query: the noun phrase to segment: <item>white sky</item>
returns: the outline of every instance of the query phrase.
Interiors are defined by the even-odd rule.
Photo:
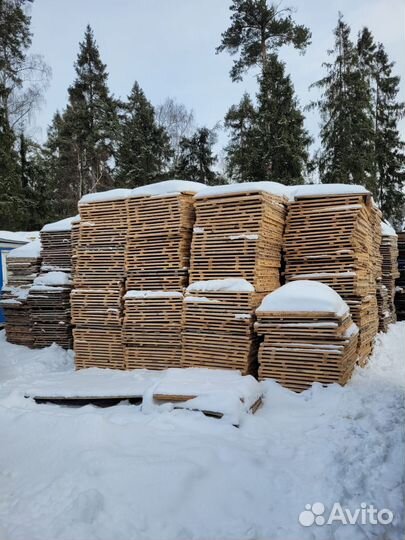
[[[42,141],[45,137],[47,128],[55,111],[64,107],[67,100],[67,89],[74,79],[73,67],[87,22],[93,27],[103,62],[107,64],[110,91],[119,97],[126,97],[134,81],[138,81],[154,105],[161,103],[167,96],[174,97],[193,110],[198,124],[212,127],[223,118],[229,107],[238,102],[245,91],[254,94],[257,88],[253,73],[247,75],[241,83],[232,83],[228,74],[233,61],[227,53],[215,54],[215,47],[220,43],[220,35],[228,26],[230,0],[71,0],[67,3],[60,0],[35,0],[32,9],[33,53],[41,53],[53,72],[51,83],[46,93],[46,102],[36,116],[32,132]],[[396,74],[405,74],[405,2],[401,0],[289,0],[284,0],[283,5],[296,7],[295,21],[308,25],[312,32],[312,43],[304,56],[289,48],[282,49],[281,54],[292,77],[300,103],[304,106],[315,97],[315,92],[308,90],[309,85],[325,74],[320,64],[327,59],[327,49],[333,45],[332,31],[336,24],[339,10],[350,25],[354,37],[362,26],[368,26],[377,40],[383,42],[391,59],[396,62]],[[318,117],[316,112],[307,114],[306,126],[314,137],[318,132]],[[401,99],[405,101],[404,82],[401,86]],[[225,142],[225,134],[221,134],[220,143]]]

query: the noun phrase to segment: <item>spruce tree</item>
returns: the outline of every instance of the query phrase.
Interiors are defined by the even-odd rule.
[[[321,113],[322,122],[321,129],[321,137],[322,147],[319,158],[319,170],[321,181],[325,183],[332,183],[336,182],[362,184],[375,194],[376,184],[374,161],[374,129],[372,117],[372,106],[371,95],[366,74],[360,69],[358,52],[350,38],[350,28],[343,20],[341,13],[334,33],[335,39],[334,48],[327,53],[334,56],[333,62],[323,64],[327,71],[326,76],[312,85],[322,91],[322,97],[311,105],[318,107]]]
[[[77,200],[85,193],[107,189],[113,186],[112,168],[114,153],[114,143],[118,128],[117,103],[110,94],[107,85],[106,65],[102,63],[92,29],[87,25],[83,42],[79,44],[80,50],[75,63],[76,79],[68,89],[69,99],[66,110],[61,114],[56,116],[51,127],[47,148],[51,155],[50,167],[53,172],[56,185],[56,195],[59,200],[61,214],[70,214],[76,211]]]
[[[399,134],[398,123],[405,113],[405,104],[398,101],[399,85],[400,78],[392,74],[394,63],[390,62],[387,54],[382,44],[376,44],[370,31],[365,27],[359,35],[357,45],[361,68],[368,79],[370,91],[372,93],[374,130],[374,163],[376,179],[375,197],[383,212],[384,216],[399,225],[403,217],[405,198],[404,190],[405,182],[405,146]]]
[[[196,130],[193,136],[189,138],[183,138],[180,143],[180,154],[176,174],[179,178],[201,182],[210,185],[218,183],[223,183],[223,181],[217,178],[217,175],[213,168],[217,160],[217,156],[213,154],[213,147],[216,141],[216,135],[214,130],[209,130],[206,126]]]
[[[249,95],[245,93],[239,104],[231,107],[225,117],[224,127],[230,132],[230,140],[225,149],[226,155],[226,169],[227,173],[232,180],[238,182],[246,182],[253,181],[261,177],[260,164],[258,157],[258,130],[256,124],[257,113],[254,105]]]
[[[135,82],[127,101],[123,106],[123,115],[117,153],[117,179],[120,184],[129,187],[141,186],[152,182],[163,174],[171,154],[170,139],[164,127],[157,124],[154,109],[137,82]]]

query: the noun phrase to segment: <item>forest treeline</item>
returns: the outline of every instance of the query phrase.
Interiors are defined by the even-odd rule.
[[[193,112],[171,97],[157,107],[153,106],[136,79],[126,99],[117,99],[109,90],[107,66],[103,63],[92,28],[88,25],[79,46],[75,65],[75,77],[68,89],[68,100],[64,109],[55,113],[43,145],[27,135],[32,114],[45,97],[50,71],[42,57],[29,54],[32,35],[27,7],[33,0],[0,0],[0,229],[29,230],[40,228],[45,222],[76,214],[78,201],[84,193],[120,187],[133,187],[173,177],[199,181],[211,185],[220,183],[271,180],[289,184],[304,183],[315,177],[324,183],[352,183],[366,185],[388,219],[397,226],[402,222],[404,209],[405,155],[398,125],[405,112],[405,105],[399,99],[399,79],[382,43],[377,43],[368,27],[362,28],[354,38],[349,27],[340,13],[333,37],[333,47],[328,51],[329,61],[323,65],[324,78],[312,83],[320,97],[306,107],[319,110],[320,119],[319,148],[311,157],[310,148],[312,140],[304,125],[305,111],[300,107],[286,64],[280,59],[279,52],[282,47],[292,47],[303,52],[311,45],[311,30],[296,22],[291,9],[262,0],[232,0],[230,24],[220,37],[216,54],[229,53],[234,59],[230,75],[232,81],[239,82],[250,69],[257,73],[257,90],[255,95],[244,94],[240,102],[230,107],[224,119],[217,119],[229,136],[220,173],[215,152],[218,127],[196,126]]]

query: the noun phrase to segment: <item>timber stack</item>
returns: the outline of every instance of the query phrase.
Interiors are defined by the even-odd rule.
[[[259,380],[270,378],[274,379],[287,388],[298,392],[307,389],[315,382],[323,384],[339,383],[344,384],[349,380],[357,359],[357,350],[358,328],[353,322],[348,305],[342,299],[332,288],[319,282],[303,280],[288,283],[264,298],[260,307],[256,310],[257,320],[255,327],[262,340],[259,351]]]
[[[77,217],[71,217],[52,223],[47,224],[42,228],[40,233],[42,249],[41,254],[42,262],[41,269],[41,273],[44,273],[53,271],[71,273],[72,267],[72,241],[71,237],[72,223]]]
[[[255,373],[258,342],[253,330],[254,313],[258,300],[258,296],[251,284],[244,279],[232,278],[225,279],[196,282],[188,287],[183,304],[182,337],[182,367],[200,367],[230,369],[240,370],[244,374]]]
[[[2,288],[0,300],[0,306],[3,308],[6,320],[5,328],[7,341],[15,344],[33,347],[32,322],[30,316],[30,311],[27,299],[29,290],[38,274],[40,270],[41,258],[40,259],[41,244],[39,239],[34,241],[13,250],[7,255],[6,263],[8,280],[6,285]]]
[[[397,279],[396,286],[395,304],[396,312],[397,319],[400,321],[405,320],[405,231],[403,231],[398,233],[398,273],[399,275]]]
[[[141,368],[160,369],[180,366],[181,354],[181,321],[183,292],[188,283],[188,276],[190,257],[190,248],[194,219],[193,196],[205,186],[199,183],[175,180],[171,180],[133,189],[127,199],[128,229],[128,236],[125,259],[127,292],[125,296],[125,312],[123,330],[123,340],[125,348],[125,365],[127,369]]]
[[[359,329],[358,349],[359,363],[364,365],[372,351],[374,337],[378,330],[377,282],[381,279],[381,257],[379,252],[381,240],[381,213],[373,203],[371,195],[362,186],[331,185],[300,186],[295,190],[294,200],[289,203],[284,244],[286,267],[285,271],[286,281],[303,280],[312,280],[321,282],[333,288],[343,299],[349,305],[353,319]]]
[[[105,192],[86,195],[79,202],[80,221],[75,231],[74,287],[71,295],[75,361],[76,368],[100,367],[124,369],[124,349],[122,341],[123,299],[125,288],[125,253],[127,237],[127,209],[126,198],[131,190],[117,189]]]
[[[287,200],[285,186],[272,182],[254,182],[207,188],[195,196],[196,221],[194,226],[191,253],[190,284],[184,302],[183,325],[183,346],[182,365],[187,366],[239,369],[244,373],[257,373],[257,340],[253,332],[254,310],[265,295],[280,286],[281,253]]]
[[[384,326],[396,322],[395,303],[395,285],[396,281],[399,276],[398,267],[398,238],[396,233],[389,223],[385,222],[382,222],[381,227],[382,236],[380,250],[382,262],[382,275],[381,284],[385,287],[387,294],[387,303],[386,310],[384,314]]]

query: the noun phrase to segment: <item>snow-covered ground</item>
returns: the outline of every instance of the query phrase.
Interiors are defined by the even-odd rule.
[[[75,408],[36,404],[23,396],[25,388],[48,373],[73,369],[72,355],[55,346],[35,351],[8,344],[0,333],[0,540],[170,540],[181,539],[356,540],[371,539],[398,540],[403,538],[405,343],[405,323],[398,323],[377,338],[375,354],[366,368],[357,370],[351,382],[345,388],[316,386],[300,395],[288,391],[271,381],[264,383],[265,404],[254,416],[245,415],[239,430],[226,422],[186,410],[168,411],[166,407],[144,411],[139,407],[123,404],[107,409],[93,407]],[[325,516],[336,502],[354,511],[363,503],[389,509],[395,514],[393,525],[343,524],[302,526],[297,519],[307,503],[322,502],[326,508]]]

